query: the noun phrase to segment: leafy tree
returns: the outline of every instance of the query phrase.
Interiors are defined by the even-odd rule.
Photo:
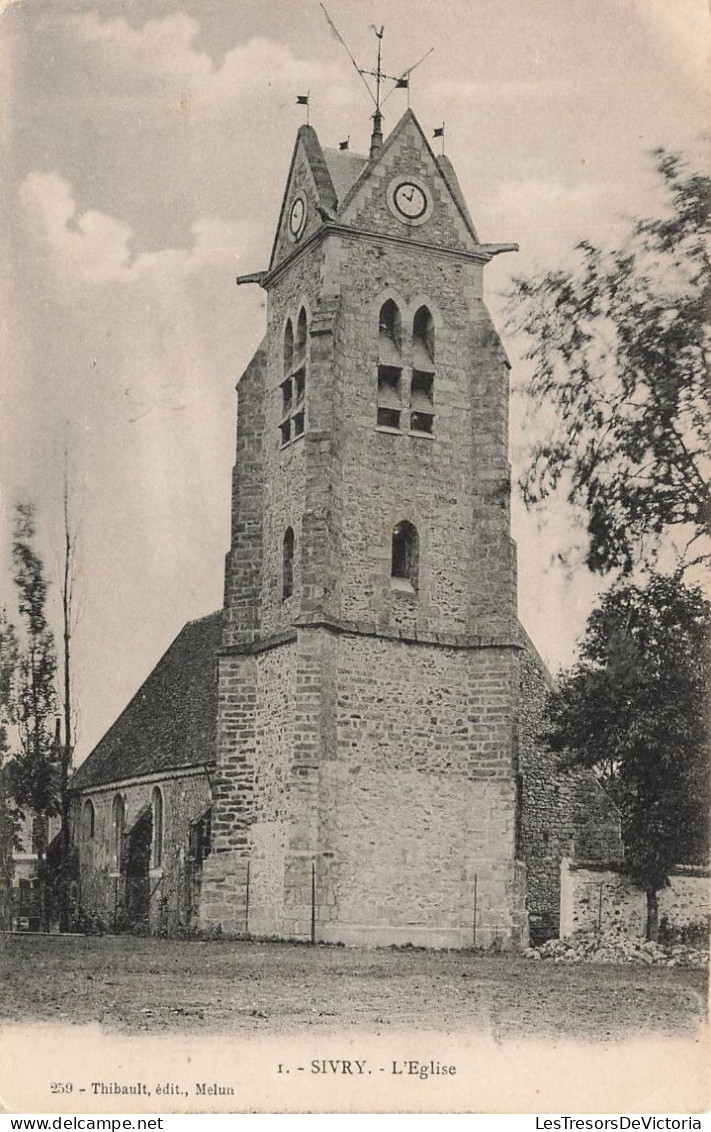
[[[19,810],[31,814],[33,822],[33,846],[38,858],[38,873],[40,884],[41,916],[44,928],[48,927],[45,859],[48,833],[48,818],[60,812],[59,783],[60,751],[55,728],[56,704],[56,656],[53,636],[46,619],[47,584],[41,559],[34,548],[35,527],[33,507],[26,504],[17,504],[12,553],[20,619],[23,631],[17,666],[11,718],[17,733],[17,747],[7,766],[9,791]]]
[[[632,880],[647,892],[647,938],[657,939],[657,894],[666,883],[672,865],[704,860],[708,853],[709,774],[709,744],[706,723],[706,699],[711,673],[709,638],[711,607],[697,587],[685,586],[678,576],[653,575],[645,587],[622,583],[605,594],[589,618],[577,664],[562,676],[548,706],[548,741],[567,767],[584,765],[595,770],[621,809],[626,871]]]
[[[575,269],[515,280],[508,297],[509,327],[525,336],[532,375],[525,388],[534,408],[554,417],[548,435],[534,446],[520,483],[527,506],[537,505],[559,490],[586,515],[588,540],[585,563],[592,571],[630,574],[635,566],[654,565],[663,536],[676,536],[677,554],[686,565],[708,558],[709,456],[711,449],[711,405],[709,401],[707,316],[711,299],[708,244],[711,178],[688,172],[679,156],[657,149],[654,156],[669,201],[665,214],[656,219],[637,220],[621,249],[606,252],[586,241],[579,244],[580,260]]]

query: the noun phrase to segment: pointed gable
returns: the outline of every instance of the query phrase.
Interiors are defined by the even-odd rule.
[[[407,110],[390,134],[378,156],[366,164],[343,200],[339,202],[339,220],[352,227],[395,236],[415,238],[422,242],[471,252],[478,244],[478,238],[467,209],[454,171],[447,159],[438,159],[433,152],[413,111]],[[421,218],[410,219],[397,208],[397,185],[405,183],[405,205],[407,200],[408,184],[418,186],[428,206]]]
[[[311,126],[303,125],[298,131],[279,218],[270,264],[271,271],[323,223],[323,216],[333,213],[337,205],[337,197],[326,160],[315,130]],[[296,236],[291,223],[295,202],[300,197],[304,205],[303,226]]]

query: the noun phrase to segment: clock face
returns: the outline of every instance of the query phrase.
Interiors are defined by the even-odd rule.
[[[301,193],[294,199],[289,216],[289,227],[290,233],[294,239],[298,239],[301,235],[305,226],[306,218],[306,201]]]
[[[431,217],[433,206],[429,189],[425,182],[418,177],[412,176],[398,176],[390,184],[387,191],[388,204],[392,213],[400,222],[409,226],[418,226],[425,223]]]
[[[397,185],[394,194],[394,203],[397,210],[408,219],[417,219],[424,215],[427,207],[427,199],[422,189],[415,182],[405,181]]]

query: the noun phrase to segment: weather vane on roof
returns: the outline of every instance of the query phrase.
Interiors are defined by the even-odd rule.
[[[331,30],[343,47],[364,84],[375,106],[370,154],[371,158],[376,156],[382,146],[382,107],[395,89],[407,89],[409,103],[410,75],[435,49],[431,47],[421,58],[398,76],[387,75],[382,69],[382,42],[385,26],[378,28],[374,25],[370,25],[378,40],[377,59],[376,69],[370,70],[359,66],[324,5],[320,3],[325,16]],[[386,95],[382,98],[382,85],[386,81],[394,84]],[[372,89],[365,76],[369,76],[375,79],[375,93]]]

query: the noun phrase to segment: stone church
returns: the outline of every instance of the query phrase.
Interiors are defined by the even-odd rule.
[[[483,300],[483,272],[492,257],[516,246],[481,243],[449,159],[435,155],[410,109],[384,141],[377,113],[369,156],[322,146],[312,126],[298,130],[268,269],[237,281],[261,286],[268,295],[266,336],[239,382],[231,532],[222,610],[187,626],[72,780],[82,916],[115,929],[139,924],[152,931],[207,931],[374,945],[405,943],[438,947],[515,946],[558,933],[559,859],[576,854],[605,860],[619,854],[619,816],[591,775],[558,773],[536,734],[550,677],[517,619],[516,554],[510,531],[508,440],[509,362]]]

